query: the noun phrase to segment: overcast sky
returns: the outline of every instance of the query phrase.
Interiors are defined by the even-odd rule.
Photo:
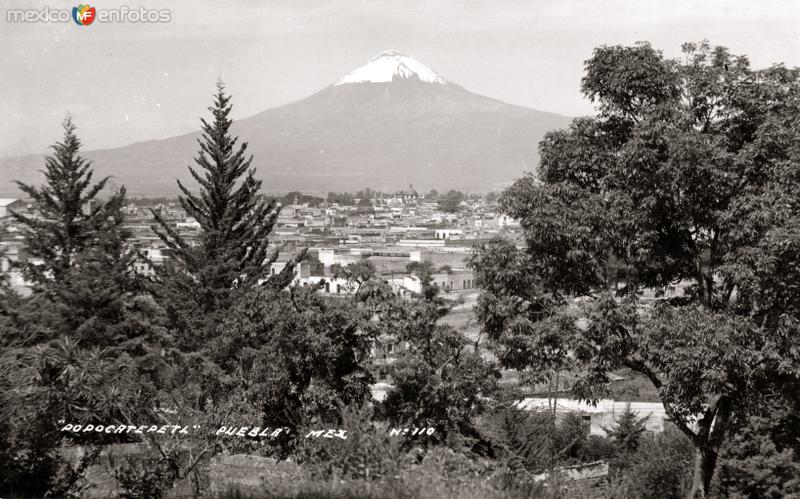
[[[512,103],[573,116],[592,113],[592,106],[579,93],[583,64],[595,46],[606,44],[629,44],[646,39],[669,56],[678,56],[682,42],[706,39],[729,47],[733,53],[748,55],[756,68],[783,61],[788,66],[800,66],[800,2],[792,0],[716,0],[712,1],[640,0],[508,0],[496,1],[460,0],[278,0],[268,1],[152,0],[92,3],[97,9],[121,6],[171,9],[170,24],[94,24],[82,27],[74,23],[24,24],[7,22],[7,8],[72,8],[78,2],[3,0],[0,24],[0,156],[40,153],[60,135],[59,124],[67,111],[73,113],[86,149],[113,147],[143,140],[163,138],[195,130],[210,100],[217,77],[222,75],[234,97],[235,117],[243,117],[308,96],[329,84],[383,50],[400,49],[469,90]]]

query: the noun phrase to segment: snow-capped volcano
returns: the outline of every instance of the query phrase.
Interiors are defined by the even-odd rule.
[[[404,79],[418,79],[422,82],[444,84],[448,82],[434,71],[412,57],[395,50],[389,50],[379,54],[363,65],[338,80],[333,86],[351,83],[381,83],[392,82],[395,78]]]
[[[572,121],[566,117],[510,104],[470,92],[405,54],[391,51],[382,53],[338,81],[303,99],[237,120],[231,132],[247,142],[266,192],[301,190],[305,192],[349,192],[366,187],[386,191],[403,188],[412,183],[419,189],[487,191],[502,188],[525,172],[534,170],[538,162],[538,143],[547,131],[566,127]],[[125,185],[131,195],[156,196],[175,196],[177,177],[194,185],[186,167],[197,154],[198,131],[166,139],[141,142],[118,148],[85,152],[85,157],[94,161],[97,176],[112,175],[117,185]],[[36,155],[0,159],[0,195],[19,196],[14,180],[37,184],[43,181],[40,171],[45,158]]]

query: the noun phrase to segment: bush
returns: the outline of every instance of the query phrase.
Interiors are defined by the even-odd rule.
[[[626,492],[623,496],[633,499],[649,499],[655,496],[665,499],[678,499],[683,498],[691,485],[695,450],[690,440],[673,426],[667,425],[663,433],[652,436],[646,435],[641,438],[637,450],[632,456],[629,467],[621,481]]]
[[[562,466],[607,459],[613,455],[615,449],[611,441],[603,437],[590,435],[587,427],[580,416],[576,414],[568,414],[555,421],[551,412],[527,411],[510,406],[498,408],[480,422],[480,430],[500,451],[500,455],[511,468],[517,470],[521,467],[530,472],[542,472],[553,466]]]
[[[346,439],[334,438],[330,439],[324,438],[300,439],[298,453],[304,464],[308,466],[313,476],[325,480],[334,479],[357,480],[381,480],[396,476],[408,455],[401,453],[399,439],[390,437],[386,431],[378,428],[372,420],[373,411],[370,406],[364,405],[359,407],[349,407],[342,411],[342,422],[339,427],[346,431]]]
[[[129,459],[128,464],[118,467],[113,474],[118,481],[122,490],[120,497],[124,499],[136,499],[140,498],[159,499],[171,488],[178,475],[177,465],[169,459],[164,458],[153,463],[147,463],[146,461]]]

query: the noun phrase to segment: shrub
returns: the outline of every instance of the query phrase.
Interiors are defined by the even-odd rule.
[[[407,456],[401,452],[398,439],[390,437],[386,431],[378,428],[372,421],[373,411],[367,404],[359,407],[349,407],[342,411],[342,422],[339,427],[346,431],[346,439],[332,438],[301,439],[299,454],[306,465],[310,468],[312,475],[322,479],[347,479],[380,480],[397,475]]]
[[[685,496],[691,484],[692,478],[692,466],[694,462],[695,450],[690,440],[684,435],[669,424],[662,433],[652,436],[645,436],[640,440],[638,448],[632,457],[629,469],[624,473],[624,488],[628,491],[624,496],[633,499],[647,499],[655,496],[665,499],[679,499]]]

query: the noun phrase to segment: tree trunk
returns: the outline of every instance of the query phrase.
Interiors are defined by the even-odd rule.
[[[716,465],[718,455],[716,451],[710,448],[698,449],[696,456],[692,485],[690,490],[687,495],[687,499],[694,499],[707,497],[708,492]]]

